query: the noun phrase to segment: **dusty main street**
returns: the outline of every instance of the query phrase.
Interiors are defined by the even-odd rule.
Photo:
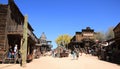
[[[103,61],[96,59],[98,58],[93,56],[87,55],[82,54],[84,55],[80,56],[78,60],[73,60],[71,56],[67,58],[54,58],[50,56],[42,57],[41,57],[38,59],[34,59],[32,62],[28,63],[27,63],[26,67],[23,68],[22,66],[21,68],[19,64],[0,64],[0,69],[120,69],[120,65],[115,64]]]

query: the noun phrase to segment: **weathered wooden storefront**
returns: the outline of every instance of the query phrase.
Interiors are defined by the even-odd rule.
[[[114,34],[114,38],[108,40],[105,42],[108,42],[108,45],[104,46],[101,45],[101,46],[100,50],[99,48],[98,59],[103,60],[109,61],[112,62],[119,63],[120,65],[120,23],[118,23],[118,24],[113,30]]]
[[[120,50],[120,23],[118,23],[118,25],[113,29],[115,37],[116,38],[114,38],[117,45],[118,50]]]
[[[73,49],[78,48],[78,50],[79,50],[83,51],[81,52],[90,53],[88,52],[90,47],[94,44],[96,32],[95,34],[94,30],[89,27],[85,28],[87,29],[82,29],[82,32],[76,32],[75,37],[74,35],[70,42],[68,47],[70,48],[68,49],[75,50]]]
[[[36,49],[39,57],[40,55],[40,54],[44,56],[47,54],[44,54],[48,52],[51,51],[52,46],[51,42],[53,41],[48,41],[46,36],[44,32],[43,32],[40,38],[39,39],[38,44],[36,44]]]
[[[0,58],[1,62],[3,57],[4,58],[8,56],[7,55],[6,53],[8,52],[10,45],[12,48],[13,50],[14,48],[14,47],[17,43],[18,47],[18,50],[20,50],[22,44],[21,44],[23,41],[23,29],[24,21],[24,17],[17,6],[13,0],[9,0],[8,4],[0,4]],[[37,37],[34,35],[33,31],[34,31],[29,23],[28,24],[28,30],[27,28],[28,34],[28,39],[27,54],[30,55],[34,52],[33,51],[34,47],[37,41]],[[4,54],[4,57],[3,56]]]
[[[112,39],[116,42],[115,43],[114,45],[116,46],[113,46],[113,53],[114,51],[113,59],[114,61],[119,63],[120,65],[120,23],[118,23],[118,25],[113,29],[115,38]]]

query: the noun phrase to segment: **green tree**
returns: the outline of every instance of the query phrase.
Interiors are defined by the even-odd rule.
[[[110,29],[109,27],[106,33],[105,39],[108,40],[114,38],[114,32],[113,31],[114,27],[110,27]]]
[[[58,36],[55,41],[58,46],[64,46],[65,47],[70,41],[72,37],[71,36],[67,34],[63,34],[63,35]]]
[[[104,41],[105,40],[105,36],[104,32],[97,32],[95,36],[95,39],[100,41]]]

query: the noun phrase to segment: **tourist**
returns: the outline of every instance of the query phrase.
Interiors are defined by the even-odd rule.
[[[76,54],[74,50],[73,51],[72,49],[71,54],[73,57],[74,60],[76,55]]]
[[[79,51],[77,50],[75,50],[75,55],[77,60],[79,57]]]
[[[52,57],[55,57],[55,50],[52,50]]]
[[[15,44],[14,51],[14,58],[16,58],[18,48],[16,47],[19,45]]]
[[[12,47],[10,45],[8,56],[8,58],[11,58],[12,56]]]
[[[33,52],[33,57],[35,58],[36,53],[36,49],[34,49]]]

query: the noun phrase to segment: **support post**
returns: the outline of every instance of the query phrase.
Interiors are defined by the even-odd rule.
[[[22,57],[22,67],[26,67],[27,54],[27,40],[28,42],[27,37],[28,24],[27,22],[29,21],[27,19],[29,18],[26,16],[24,16],[24,25],[23,34],[22,47],[21,45],[22,49],[21,47],[22,51],[21,49]]]

